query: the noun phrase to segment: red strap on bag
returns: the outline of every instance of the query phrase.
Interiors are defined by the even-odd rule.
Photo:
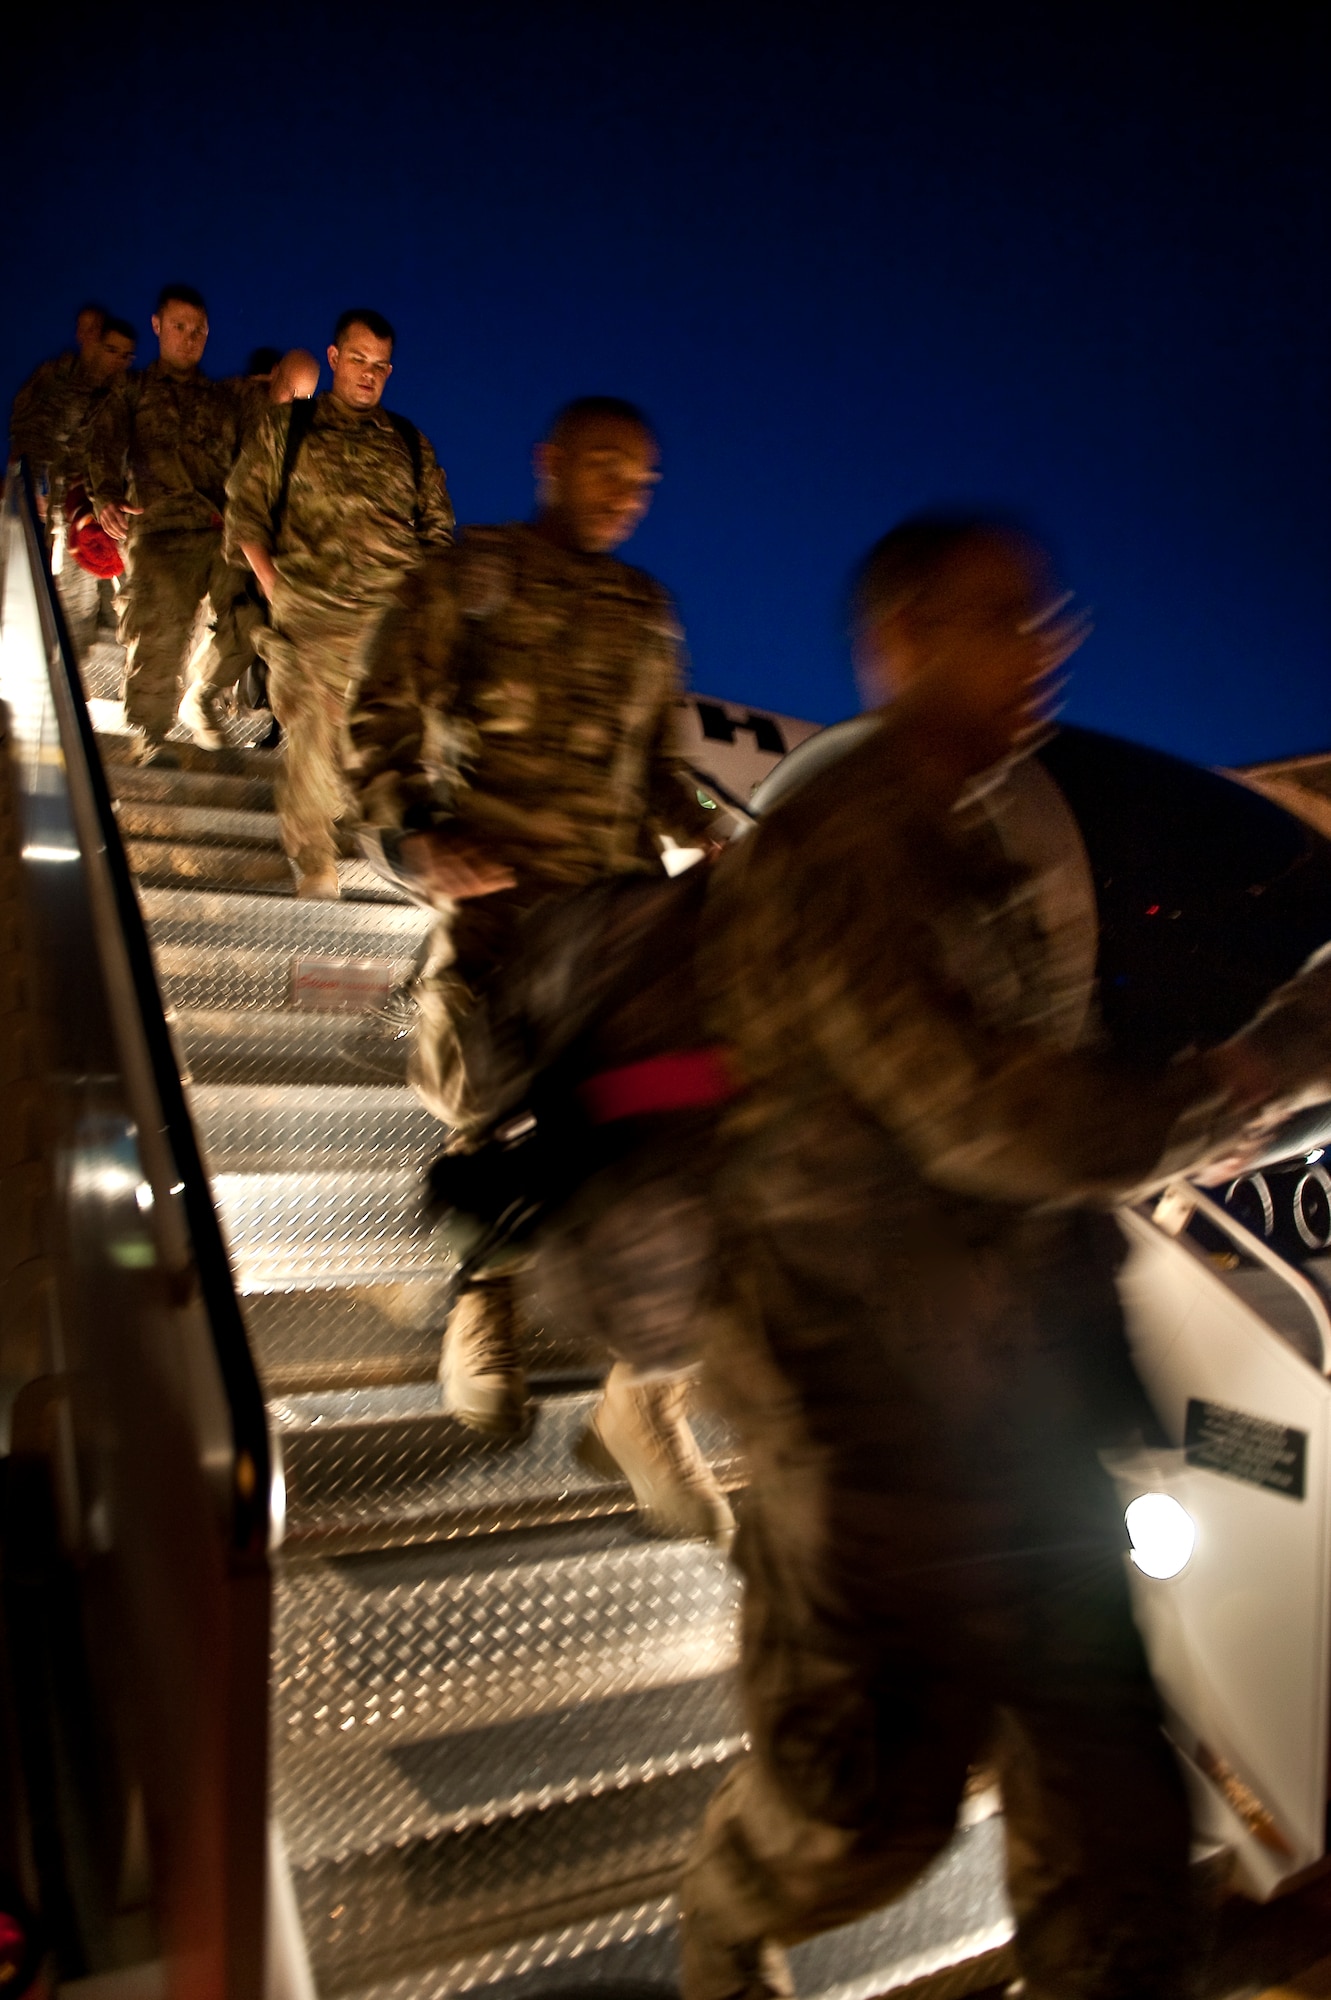
[[[578,1086],[578,1095],[590,1119],[597,1124],[654,1113],[701,1108],[729,1101],[743,1087],[734,1067],[732,1052],[723,1044],[693,1050],[673,1051],[591,1076]]]

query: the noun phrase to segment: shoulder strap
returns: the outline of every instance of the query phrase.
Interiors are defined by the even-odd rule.
[[[415,498],[413,518],[413,528],[419,534],[421,523],[420,490],[423,466],[422,442],[420,432],[408,419],[396,413],[385,411],[385,415],[409,453],[413,470],[413,489]]]
[[[315,410],[315,398],[294,400],[289,406],[290,415],[278,487],[271,518],[271,536],[275,547],[287,506],[292,471],[301,449],[313,425]]]

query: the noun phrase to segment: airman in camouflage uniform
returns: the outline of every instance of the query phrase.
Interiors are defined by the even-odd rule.
[[[67,557],[60,561],[56,552],[65,535],[64,493],[69,479],[83,479],[88,427],[96,408],[132,364],[136,336],[127,322],[107,315],[101,307],[85,306],[75,320],[78,352],[67,352],[41,365],[21,388],[14,400],[10,423],[10,455],[26,457],[37,489],[38,506],[45,519],[56,579],[77,657],[83,659],[95,633],[101,608],[110,616],[113,594],[109,580],[92,576]]]
[[[224,559],[221,530],[226,480],[240,444],[241,399],[239,382],[210,380],[198,370],[208,333],[206,310],[199,295],[186,286],[164,287],[152,324],[160,344],[160,358],[106,399],[90,425],[88,449],[89,488],[101,526],[126,545],[127,581],[121,595],[121,638],[126,647],[125,703],[128,719],[142,734],[141,755],[151,759],[174,723],[196,616],[205,598],[210,606],[214,643],[233,682],[249,657],[237,614],[245,599],[246,577]]]
[[[38,490],[39,507],[45,515],[49,497],[58,499],[63,485],[64,460],[69,439],[81,428],[89,406],[108,374],[102,338],[107,315],[101,306],[86,305],[76,315],[76,347],[40,364],[15,395],[10,416],[10,457],[25,457]]]
[[[464,1144],[487,1114],[467,1071],[461,1034],[510,948],[520,915],[549,896],[618,872],[660,872],[659,836],[694,844],[711,836],[712,821],[681,777],[669,744],[679,676],[680,632],[662,586],[611,556],[644,515],[656,473],[656,444],[642,414],[612,398],[570,405],[538,452],[542,504],[536,523],[469,530],[459,548],[431,559],[409,578],[375,636],[349,724],[361,816],[399,857],[404,874],[442,913],[418,991],[419,1023],[412,1078],[426,1101]],[[586,1446],[591,1460],[622,1465],[646,1509],[678,1532],[720,1533],[729,1516],[684,1421],[681,1384],[635,1383],[629,1369],[615,1368]],[[494,1278],[464,1295],[446,1333],[441,1368],[446,1406],[464,1420],[502,1436],[522,1429],[527,1412],[511,1285]]]
[[[361,645],[402,581],[427,553],[450,545],[454,518],[445,482],[428,440],[378,406],[391,366],[393,331],[378,314],[360,308],[341,317],[329,355],[334,386],[313,403],[310,423],[291,455],[293,404],[269,411],[242,456],[228,487],[227,546],[235,561],[248,560],[269,602],[269,623],[256,634],[256,647],[269,666],[269,697],[287,739],[276,799],[284,846],[295,867],[298,895],[337,895],[334,826],[349,804],[342,772],[345,708],[358,676]]]
[[[968,1765],[998,1749],[1020,1970],[1029,1999],[1156,2000],[1181,1992],[1188,1959],[1188,1812],[1128,1602],[1122,1513],[1097,1452],[1149,1418],[1130,1367],[1114,1284],[1117,1228],[1102,1210],[1208,1157],[1262,1099],[1327,1080],[1331,984],[1325,967],[1297,982],[1236,1042],[1146,1078],[1073,1041],[1079,1010],[1049,946],[1048,880],[1017,862],[1007,831],[1015,796],[1048,779],[992,780],[1038,715],[1038,681],[1070,642],[1039,615],[1049,596],[1043,560],[1026,543],[983,523],[912,523],[878,546],[861,584],[861,663],[878,699],[904,685],[902,697],[853,751],[813,776],[717,866],[703,954],[714,1029],[731,1043],[751,1088],[724,1117],[717,1201],[720,1297],[705,1338],[709,1379],[746,1452],[751,1476],[734,1551],[746,1582],[741,1677],[752,1749],[717,1792],[682,1887],[684,2000],[753,2000],[791,1990],[779,1948],[865,1914],[904,1890],[951,1838]],[[1067,829],[1049,859],[1077,873],[1075,824],[1055,793]]]
[[[258,636],[267,624],[266,602],[252,573],[247,575],[245,594],[233,606],[236,642],[224,650],[215,646],[208,630],[199,637],[186,670],[186,689],[178,715],[200,745],[213,749],[223,748],[227,740],[222,728],[236,676],[255,665]],[[251,354],[244,377],[239,380],[242,450],[255,439],[260,425],[273,407],[311,398],[317,390],[320,364],[308,350],[294,349],[284,354],[273,348],[259,348]],[[273,747],[267,738],[260,747]],[[236,566],[246,570],[243,558]]]

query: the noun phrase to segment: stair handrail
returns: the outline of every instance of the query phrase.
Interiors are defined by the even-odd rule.
[[[46,645],[49,678],[74,818],[88,871],[90,898],[129,1091],[139,1118],[140,1147],[153,1196],[151,1221],[165,1265],[178,1287],[198,1284],[210,1330],[233,1434],[230,1540],[236,1554],[260,1556],[267,1550],[271,1469],[266,1411],[219,1221],[184,1091],[149,942],[61,603],[50,571],[29,468],[21,459],[6,480],[4,507],[20,517]]]

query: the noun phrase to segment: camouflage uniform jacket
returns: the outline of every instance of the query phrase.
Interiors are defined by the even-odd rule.
[[[85,371],[81,355],[71,350],[42,364],[19,390],[13,402],[10,424],[10,451],[15,458],[26,456],[35,479],[46,478],[52,497],[59,500],[70,472],[81,470],[76,461],[81,436],[97,403],[108,393],[108,385],[93,381]]]
[[[710,832],[711,819],[681,778],[669,743],[680,682],[680,633],[668,594],[653,578],[609,556],[567,552],[524,524],[468,530],[460,547],[427,561],[406,583],[369,647],[367,671],[349,719],[354,752],[352,774],[365,821],[381,827],[417,829],[449,823],[508,863],[523,881],[574,885],[611,873],[659,866],[651,835],[667,834],[687,844]]]
[[[272,556],[280,578],[310,606],[344,614],[384,601],[426,550],[447,548],[452,539],[454,516],[443,474],[428,441],[421,437],[421,474],[418,490],[408,447],[382,408],[354,411],[327,392],[315,400],[312,425],[292,466],[285,507],[274,545],[273,520],[294,404],[274,406],[259,420],[228,483],[226,544],[230,560],[243,566],[242,543],[256,544]]]
[[[157,361],[116,387],[97,411],[88,430],[89,489],[99,514],[105,505],[130,503],[144,510],[134,523],[135,536],[173,530],[201,530],[218,525],[224,503],[226,480],[239,448],[241,415],[240,383],[234,379],[216,381],[197,372],[182,378]]]
[[[1151,1075],[1127,1069],[1068,1022],[1039,881],[1003,839],[1009,780],[949,797],[928,782],[925,747],[907,714],[895,710],[847,756],[812,778],[721,859],[704,921],[703,982],[710,1027],[732,1045],[750,1088],[722,1118],[715,1189],[721,1296],[707,1355],[715,1396],[742,1431],[758,1480],[782,1466],[817,1465],[837,1490],[877,1499],[841,1516],[844,1535],[894,1534],[897,1502],[929,1494],[929,1512],[909,1515],[921,1563],[982,1537],[1002,1549],[1026,1517],[1064,1521],[1087,1480],[1087,1452],[1144,1422],[1113,1289],[1119,1234],[1103,1210],[1202,1160],[1220,1135],[1239,1129],[1195,1055]]]

